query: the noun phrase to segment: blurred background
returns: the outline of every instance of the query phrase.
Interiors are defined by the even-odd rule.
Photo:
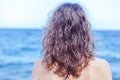
[[[93,32],[94,35],[96,48],[95,51],[96,56],[99,57],[106,59],[110,64],[110,68],[111,66],[113,80],[120,80],[120,29],[120,4],[120,0],[73,0],[75,1],[69,0],[0,0],[0,80],[31,80],[31,76],[33,65],[34,62],[38,59],[42,57],[41,53],[42,47],[42,40],[44,36],[44,28],[48,21],[51,15],[54,11],[56,7],[62,3],[67,2],[76,2],[80,4],[82,6],[86,13],[88,18],[91,23]]]

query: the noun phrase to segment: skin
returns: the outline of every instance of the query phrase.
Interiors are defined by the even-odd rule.
[[[77,80],[112,80],[112,77],[110,68],[109,64],[106,60],[98,58],[93,59],[95,60],[90,61],[88,66],[84,69],[83,70],[80,76]],[[63,78],[61,77],[59,77],[51,71],[48,72],[48,71],[45,66],[44,67],[41,63],[41,60],[37,60],[34,64],[32,74],[32,80],[63,80]]]

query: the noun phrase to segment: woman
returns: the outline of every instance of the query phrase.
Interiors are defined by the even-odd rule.
[[[42,60],[39,60],[35,62],[33,69],[32,76],[32,80],[112,80],[111,75],[111,73],[109,65],[107,61],[99,58],[96,58],[94,55],[94,42],[91,31],[90,26],[90,24],[83,10],[79,4],[73,3],[75,4],[69,3],[65,3],[58,7],[54,13],[53,14],[48,25],[47,30],[45,37],[43,41],[43,49],[45,54]]]

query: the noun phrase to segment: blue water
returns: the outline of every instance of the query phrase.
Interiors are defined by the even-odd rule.
[[[42,42],[41,44],[44,34],[44,33],[42,29],[41,30],[29,29],[0,29],[0,80],[31,80],[31,74],[34,61],[41,57],[41,54],[40,54],[42,47]],[[96,56],[106,59],[110,64],[112,72],[113,80],[120,80],[120,53],[120,31],[94,31],[95,42],[96,44],[96,48],[95,50]]]

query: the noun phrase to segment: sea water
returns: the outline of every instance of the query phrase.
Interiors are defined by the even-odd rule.
[[[42,29],[0,29],[0,80],[31,80],[31,76],[33,65],[34,62],[38,59],[42,57],[41,53],[42,47],[42,42],[44,35],[44,30]],[[110,63],[110,68],[111,66],[113,80],[120,80],[120,31],[107,31],[103,30],[105,31],[93,31],[93,33],[95,41],[95,55],[98,57],[105,59]]]

